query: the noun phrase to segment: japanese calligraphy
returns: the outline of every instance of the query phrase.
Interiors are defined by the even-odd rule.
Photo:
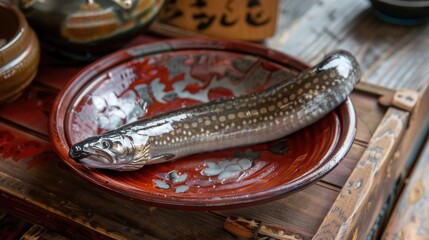
[[[235,25],[238,22],[239,18],[240,17],[233,18],[235,19],[230,20],[230,14],[234,13],[232,5],[233,0],[228,0],[225,5],[226,13],[223,13],[221,19],[220,23],[222,26],[226,26],[226,27]]]
[[[205,0],[166,0],[165,6],[159,17],[159,21],[165,23],[200,32],[209,35],[214,35],[218,36],[223,35],[233,38],[241,39],[244,35],[251,36],[252,40],[260,39],[273,34],[275,30],[275,25],[278,8],[278,0],[219,0],[215,1]]]
[[[248,0],[248,8],[249,10],[246,15],[246,22],[251,25],[255,26],[259,26],[267,24],[271,19],[269,18],[271,17],[265,17],[264,11],[261,6],[259,0]]]
[[[183,16],[183,11],[179,8],[176,6],[177,0],[167,0],[165,3],[164,7],[163,12],[166,16],[164,16],[164,20],[168,21],[179,17]]]

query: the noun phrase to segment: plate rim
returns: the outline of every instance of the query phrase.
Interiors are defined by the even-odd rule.
[[[64,128],[70,108],[76,96],[67,93],[79,91],[99,74],[110,68],[139,57],[175,50],[223,50],[241,53],[259,57],[269,60],[293,70],[302,71],[309,66],[285,53],[256,44],[236,41],[204,38],[200,39],[190,38],[183,39],[170,39],[148,44],[143,44],[118,51],[104,57],[85,67],[71,78],[67,84],[58,95],[54,103],[49,119],[49,135],[55,151],[61,160],[82,178],[98,187],[125,198],[154,206],[173,208],[179,208],[185,210],[215,210],[230,209],[249,206],[275,200],[300,190],[314,183],[335,168],[346,155],[353,144],[356,132],[356,116],[350,97],[334,110],[339,118],[340,126],[340,136],[332,152],[328,154],[326,162],[307,174],[287,184],[256,193],[252,193],[250,197],[246,195],[224,197],[217,200],[213,198],[209,199],[184,198],[179,201],[175,197],[171,198],[166,197],[162,198],[154,194],[141,198],[141,189],[138,193],[132,190],[124,192],[119,188],[108,183],[100,184],[100,179],[86,174],[90,169],[76,163],[68,157],[68,143]],[[59,107],[65,104],[66,108],[61,113]],[[116,186],[123,185],[130,189],[130,186],[115,182]],[[151,200],[150,197],[158,197]]]

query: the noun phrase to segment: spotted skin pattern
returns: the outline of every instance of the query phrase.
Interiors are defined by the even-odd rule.
[[[345,51],[338,51],[329,55],[317,65],[303,72],[293,79],[286,80],[261,92],[232,98],[212,101],[207,103],[154,116],[126,125],[116,130],[94,137],[85,140],[72,146],[69,156],[90,167],[120,170],[133,170],[141,168],[146,164],[153,164],[172,160],[197,153],[253,144],[274,140],[283,137],[307,126],[320,119],[343,102],[351,92],[360,78],[360,71],[358,63],[352,55]]]

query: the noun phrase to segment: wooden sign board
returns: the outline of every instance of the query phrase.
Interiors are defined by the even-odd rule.
[[[211,0],[166,0],[165,5],[158,18],[159,22],[206,35],[232,39],[256,41],[262,40],[274,34],[276,26],[278,4],[278,0],[219,0],[215,1]]]

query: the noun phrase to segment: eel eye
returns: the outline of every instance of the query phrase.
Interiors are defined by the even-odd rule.
[[[102,147],[105,149],[106,149],[110,148],[112,144],[111,143],[109,140],[103,140],[101,143]]]

